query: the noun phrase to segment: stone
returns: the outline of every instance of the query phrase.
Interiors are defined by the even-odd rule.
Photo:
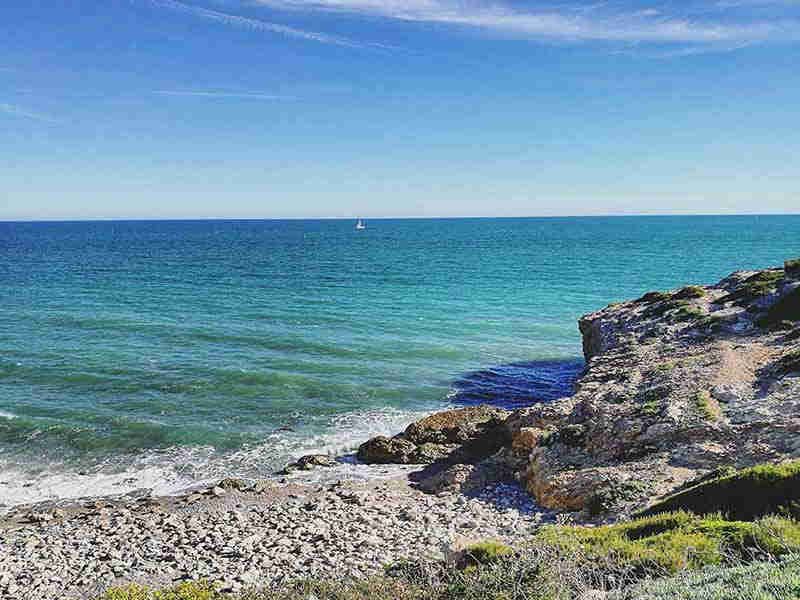
[[[412,464],[428,464],[445,459],[451,455],[459,446],[456,444],[436,444],[426,442],[416,447],[414,451],[409,456],[408,462]]]
[[[414,444],[432,443],[437,444],[461,444],[477,439],[493,429],[498,428],[505,420],[509,413],[502,409],[488,405],[479,405],[435,413],[409,425],[405,431],[405,437]]]
[[[728,403],[740,401],[744,395],[743,390],[738,386],[730,384],[720,384],[713,387],[710,393],[713,398],[719,402]]]
[[[334,467],[338,462],[331,456],[323,454],[304,455],[296,461],[286,466],[281,472],[281,474],[288,474],[299,470],[303,470],[307,471],[312,470],[316,467]]]
[[[384,464],[388,463],[409,464],[411,454],[416,450],[416,445],[402,437],[397,437],[390,438],[383,436],[377,436],[360,445],[357,454],[358,459],[368,464]]]
[[[445,492],[459,491],[480,486],[482,481],[475,481],[477,476],[476,472],[477,468],[475,465],[457,464],[439,472],[428,478],[423,480],[418,484],[420,489],[430,493],[439,494]]]
[[[224,490],[245,490],[248,486],[247,482],[241,479],[237,478],[226,478],[217,483],[217,487],[221,488]]]
[[[512,437],[512,449],[515,454],[519,456],[528,456],[533,449],[538,445],[539,440],[547,431],[537,427],[520,427]]]

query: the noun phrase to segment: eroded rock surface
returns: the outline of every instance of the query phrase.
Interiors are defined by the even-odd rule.
[[[429,464],[440,463],[444,466],[454,464],[471,464],[495,453],[510,441],[507,429],[504,423],[510,413],[502,409],[487,405],[479,405],[434,413],[408,426],[404,432],[393,437],[378,436],[367,441],[358,448],[358,459],[367,463]]]
[[[800,274],[796,269],[736,272],[711,287],[690,286],[670,293],[658,292],[584,316],[579,323],[587,366],[572,397],[515,411],[505,422],[512,440],[510,457],[526,487],[542,506],[600,513],[643,505],[708,471],[723,466],[745,467],[761,462],[800,457],[800,329]]]

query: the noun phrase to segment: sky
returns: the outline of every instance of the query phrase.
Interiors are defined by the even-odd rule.
[[[5,3],[0,21],[0,220],[119,218],[265,218],[449,216],[510,216],[678,213],[800,213],[800,0],[629,1],[407,0],[27,0]]]

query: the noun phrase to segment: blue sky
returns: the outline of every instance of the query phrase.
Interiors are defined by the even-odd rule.
[[[800,200],[800,0],[486,2],[481,0],[72,0],[65,2],[33,0],[6,4],[0,24],[0,219],[243,217],[333,217],[798,212]]]

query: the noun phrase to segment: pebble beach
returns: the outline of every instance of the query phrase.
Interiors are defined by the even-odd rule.
[[[220,590],[234,591],[275,585],[309,576],[362,577],[406,558],[443,559],[449,551],[486,538],[513,542],[527,536],[542,523],[554,520],[554,514],[538,509],[524,490],[513,484],[495,484],[471,496],[449,493],[430,495],[412,488],[404,476],[367,482],[339,482],[313,486],[262,481],[245,487],[236,481],[175,497],[138,497],[88,499],[55,508],[47,505],[18,506],[0,523],[0,597],[10,600],[85,599],[96,597],[108,588],[133,583],[160,586],[188,580],[204,579],[216,582]]]

